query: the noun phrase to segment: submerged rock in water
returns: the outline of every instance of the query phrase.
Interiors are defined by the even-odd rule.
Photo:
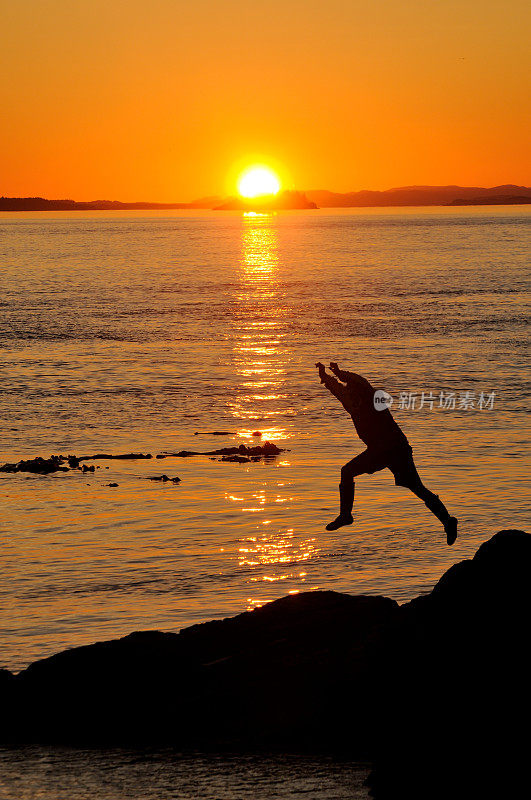
[[[95,466],[89,466],[80,463],[91,460],[102,460],[151,459],[153,454],[135,453],[116,454],[98,453],[93,455],[78,456],[74,455],[62,456],[53,455],[46,459],[39,456],[33,459],[24,460],[14,463],[6,463],[0,467],[0,472],[14,473],[19,472],[29,472],[39,474],[48,474],[58,471],[67,471],[71,469],[81,469],[84,473],[95,470]],[[212,451],[202,452],[189,451],[183,450],[177,453],[162,453],[157,455],[156,459],[163,459],[167,457],[185,457],[201,455],[237,455],[255,460],[264,457],[273,457],[284,451],[272,443],[267,442],[263,445],[249,447],[243,444],[237,446],[217,449]],[[220,431],[217,435],[226,435]],[[68,462],[68,466],[63,465]]]
[[[20,472],[28,472],[38,474],[49,474],[58,471],[67,471],[69,467],[63,467],[65,460],[63,456],[52,455],[48,458],[44,458],[39,456],[32,459],[22,460],[13,464],[8,463],[0,466],[0,472],[9,472],[13,473]]]
[[[236,455],[227,455],[229,456],[224,456],[219,460],[223,462],[246,463],[250,463],[252,459],[246,456]]]
[[[104,459],[152,459],[152,454],[132,453],[115,455],[102,453],[89,456],[78,457],[74,455],[68,455],[68,457],[61,455],[52,455],[48,458],[44,458],[39,456],[32,459],[25,460],[21,460],[15,463],[7,463],[0,466],[0,472],[7,472],[12,473],[23,472],[27,472],[44,475],[59,471],[69,471],[69,469],[81,469],[84,473],[95,470],[94,466],[81,465],[81,461]],[[69,466],[64,466],[66,462]]]
[[[221,436],[225,436],[232,435],[232,433],[227,431],[211,431],[209,432],[195,432],[194,435],[206,435]]]
[[[179,483],[182,481],[179,477],[175,477],[171,478],[168,475],[164,474],[160,476],[153,476],[148,478],[148,480],[155,481],[157,481]]]
[[[285,451],[273,443],[266,441],[263,445],[249,446],[241,443],[239,446],[227,447],[214,450],[201,452],[184,450],[177,452],[168,452],[157,455],[157,458],[176,457],[188,457],[202,455],[214,456],[217,455],[236,455],[259,458],[264,457],[273,457]]]
[[[114,455],[114,454],[99,453],[94,455],[78,457],[78,461],[94,460],[115,459],[151,459],[153,454],[134,453],[118,454]]]
[[[222,448],[217,451],[213,451],[213,454],[228,455],[233,454],[237,454],[256,457],[261,456],[269,457],[278,455],[285,451],[273,443],[266,441],[263,445],[247,446],[245,444],[241,444],[237,447]]]

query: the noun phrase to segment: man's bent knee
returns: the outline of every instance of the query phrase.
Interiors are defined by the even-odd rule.
[[[346,483],[353,481],[355,472],[352,469],[348,463],[341,468],[341,482]]]

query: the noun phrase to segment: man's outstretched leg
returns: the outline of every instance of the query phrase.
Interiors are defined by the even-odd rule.
[[[341,481],[339,485],[340,503],[340,512],[338,517],[326,526],[326,530],[333,531],[343,526],[350,525],[354,522],[352,514],[355,487],[354,478],[358,475],[367,472],[369,454],[365,451],[353,459],[342,467],[341,472]]]
[[[352,511],[354,498],[355,484],[352,477],[344,479],[342,473],[342,478],[339,485],[340,503],[340,512],[338,517],[327,525],[325,530],[333,531],[343,526],[349,525],[353,523]]]
[[[443,525],[446,533],[448,545],[453,545],[457,538],[457,528],[458,522],[457,518],[451,516],[438,496],[426,488],[419,477],[419,478],[407,486],[413,493],[423,501],[428,508],[440,521]]]

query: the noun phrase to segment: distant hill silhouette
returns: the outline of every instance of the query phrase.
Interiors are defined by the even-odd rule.
[[[312,190],[306,192],[307,197],[317,203],[318,207],[375,207],[398,206],[451,205],[458,204],[484,204],[487,200],[491,203],[520,202],[528,203],[531,198],[531,188],[522,186],[506,185],[489,188],[452,186],[410,186],[395,188],[384,191],[363,190],[358,192],[336,193],[325,190]]]
[[[307,209],[316,209],[318,204],[308,199],[305,194],[297,191],[284,191],[276,195],[272,195],[254,198],[250,198],[232,197],[217,206],[215,210],[269,211],[274,210]]]
[[[216,195],[196,200],[190,203],[127,202],[103,200],[87,201],[76,201],[69,199],[50,200],[40,197],[14,198],[0,197],[0,211],[32,211],[111,210],[160,210],[183,209],[210,209],[221,200]]]
[[[364,190],[355,192],[339,193],[326,190],[294,191],[285,191],[272,198],[256,198],[252,201],[237,197],[225,198],[217,196],[207,196],[187,203],[125,202],[104,200],[76,201],[69,199],[50,200],[40,197],[30,197],[20,198],[0,197],[0,211],[18,211],[155,210],[189,209],[254,210],[313,209],[317,207],[378,207],[519,204],[531,203],[531,187],[505,185],[488,188],[452,186],[409,186],[380,191]]]

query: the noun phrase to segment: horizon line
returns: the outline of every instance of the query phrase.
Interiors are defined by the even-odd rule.
[[[531,193],[531,187],[521,184],[504,183],[491,186],[470,186],[458,184],[413,184],[391,187],[383,190],[371,189],[363,189],[349,190],[344,192],[328,189],[281,189],[278,194],[288,193],[332,195],[339,198],[360,195],[385,195],[393,192],[424,191],[472,191],[491,192],[497,190],[524,190]],[[165,207],[173,206],[190,207],[200,203],[214,203],[221,200],[238,197],[237,194],[213,194],[199,196],[190,201],[173,200],[169,201],[147,200],[124,200],[100,198],[88,200],[76,200],[70,197],[55,197],[51,198],[40,195],[0,195],[0,201],[43,201],[47,203],[62,203],[91,204],[104,203],[126,205],[149,205]]]

